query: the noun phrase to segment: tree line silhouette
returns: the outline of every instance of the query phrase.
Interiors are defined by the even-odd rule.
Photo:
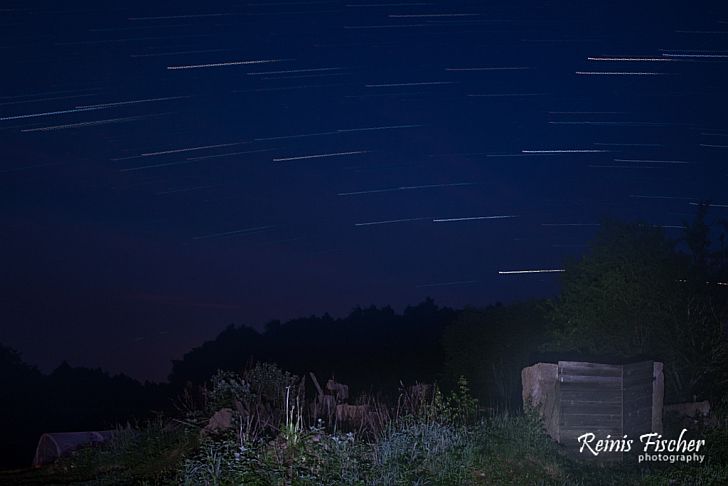
[[[140,383],[123,375],[111,376],[101,370],[73,367],[64,363],[47,376],[22,360],[18,352],[0,344],[0,413],[3,433],[0,449],[0,468],[29,465],[38,437],[42,432],[107,429],[128,421],[142,420],[157,412],[175,414],[174,401],[186,387],[202,384],[218,370],[240,371],[256,362],[273,362],[285,370],[300,375],[313,371],[322,380],[333,378],[350,386],[351,394],[374,393],[396,398],[400,384],[438,382],[444,389],[455,384],[459,376],[466,376],[481,405],[504,409],[521,408],[520,369],[535,362],[574,359],[605,362],[627,362],[643,358],[665,362],[666,403],[705,398],[725,407],[728,383],[728,253],[724,235],[728,228],[726,220],[708,221],[708,204],[702,204],[680,240],[670,240],[660,229],[650,225],[605,221],[586,254],[567,262],[560,295],[554,298],[460,309],[440,307],[430,298],[399,313],[388,307],[357,308],[341,319],[326,315],[270,322],[260,332],[246,325],[230,325],[214,339],[200,345],[173,362],[168,384]],[[719,232],[717,245],[709,238]]]

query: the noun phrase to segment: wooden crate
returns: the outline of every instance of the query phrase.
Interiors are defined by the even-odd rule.
[[[593,433],[597,439],[621,439],[626,435],[633,440],[633,450],[639,446],[639,436],[653,431],[653,414],[662,412],[654,410],[657,403],[661,409],[662,400],[654,398],[662,389],[657,390],[654,384],[657,367],[653,361],[647,361],[624,365],[617,365],[583,362],[562,361],[558,363],[558,377],[555,389],[558,405],[558,433],[557,440],[568,449],[582,457],[592,459],[598,458],[586,451],[579,453],[581,445],[578,438],[584,434]],[[613,460],[623,460],[623,454],[610,452],[599,454],[598,459]]]

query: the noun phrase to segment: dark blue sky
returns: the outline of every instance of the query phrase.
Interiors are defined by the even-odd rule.
[[[554,295],[558,290],[558,274],[502,274],[498,271],[561,268],[565,257],[581,253],[603,217],[648,221],[676,237],[700,200],[712,199],[716,217],[728,215],[728,136],[726,82],[728,54],[728,10],[718,2],[479,2],[372,0],[304,1],[284,2],[129,2],[107,10],[97,2],[4,2],[0,14],[0,144],[0,251],[0,341],[20,349],[27,360],[48,370],[65,358],[73,365],[97,366],[141,378],[164,379],[173,359],[232,323],[259,326],[271,319],[325,313],[341,316],[357,305],[393,305],[397,310],[431,295],[439,304],[458,306]]]

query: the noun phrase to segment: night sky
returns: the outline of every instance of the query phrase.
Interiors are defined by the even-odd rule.
[[[728,82],[728,8],[724,2],[579,1],[557,2],[372,0],[232,2],[110,2],[47,2],[3,1],[0,10],[0,219],[0,342],[21,350],[25,360],[48,372],[62,361],[163,381],[174,359],[233,323],[261,327],[266,321],[318,314],[344,315],[355,306],[391,305],[397,310],[430,296],[443,306],[482,305],[557,294],[559,273],[502,274],[498,272],[563,269],[565,257],[581,254],[603,217],[647,221],[677,238],[700,200],[712,200],[716,216],[728,216]]]

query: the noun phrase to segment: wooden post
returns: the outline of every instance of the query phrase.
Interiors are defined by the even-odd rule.
[[[324,394],[322,390],[314,373],[313,372],[309,372],[309,376],[310,375],[319,395],[319,397],[323,397]]]

